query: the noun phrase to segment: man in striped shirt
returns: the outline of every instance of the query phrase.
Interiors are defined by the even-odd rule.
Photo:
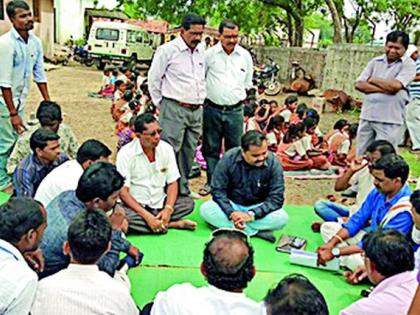
[[[406,123],[410,136],[412,143],[412,150],[420,153],[420,59],[417,47],[413,45],[410,45],[407,50],[406,54],[407,58],[412,58],[416,63],[416,76],[409,86],[408,85],[408,89],[410,96],[410,102],[407,107],[406,116]]]

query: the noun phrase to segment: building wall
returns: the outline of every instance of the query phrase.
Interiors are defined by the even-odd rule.
[[[300,66],[304,68],[307,75],[311,75],[315,79],[316,88],[323,90],[328,89],[339,89],[357,98],[361,98],[363,96],[354,89],[354,82],[366,66],[370,59],[383,53],[383,47],[374,47],[365,45],[345,44],[341,45],[332,45],[325,49],[311,49],[295,47],[288,48],[282,47],[263,47],[255,49],[256,54],[259,61],[268,62],[269,58],[273,59],[280,67],[279,79],[286,84],[290,82],[290,78],[292,61],[298,61]]]
[[[56,39],[58,43],[63,44],[72,36],[74,40],[84,37],[84,19],[85,9],[94,7],[94,0],[55,0],[56,20]],[[113,9],[117,4],[117,0],[99,0],[97,7],[102,8]]]
[[[40,0],[40,21],[35,21],[34,26],[34,33],[41,39],[43,46],[45,56],[51,56],[53,51],[54,45],[54,15],[53,0]],[[11,29],[11,25],[10,21],[5,12],[5,19],[0,21],[0,34],[3,34]],[[27,0],[27,3],[32,7],[34,0]],[[7,4],[10,0],[6,0],[4,3],[4,11]]]

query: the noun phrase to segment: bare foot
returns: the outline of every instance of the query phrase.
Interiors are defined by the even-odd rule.
[[[191,220],[177,220],[179,221],[170,222],[168,226],[170,228],[180,229],[195,230],[197,226],[197,223]]]
[[[8,194],[13,194],[14,188],[12,184],[9,185],[5,188],[1,191]]]

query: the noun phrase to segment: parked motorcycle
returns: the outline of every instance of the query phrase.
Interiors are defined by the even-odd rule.
[[[74,46],[72,56],[74,61],[78,62],[83,65],[90,67],[94,64],[94,59],[93,59],[90,57],[89,56],[88,51],[83,48],[85,47],[79,46]]]
[[[270,63],[266,65],[254,66],[254,74],[253,79],[257,86],[263,85],[265,88],[265,94],[270,96],[274,96],[278,94],[282,90],[282,86],[278,79],[278,76],[280,68],[275,61],[269,58]]]

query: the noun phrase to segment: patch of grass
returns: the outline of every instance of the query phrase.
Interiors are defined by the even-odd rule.
[[[406,161],[409,164],[410,168],[410,172],[412,177],[416,177],[416,178],[420,177],[420,156],[416,154],[410,152],[409,150],[405,149],[401,149],[400,154]]]

